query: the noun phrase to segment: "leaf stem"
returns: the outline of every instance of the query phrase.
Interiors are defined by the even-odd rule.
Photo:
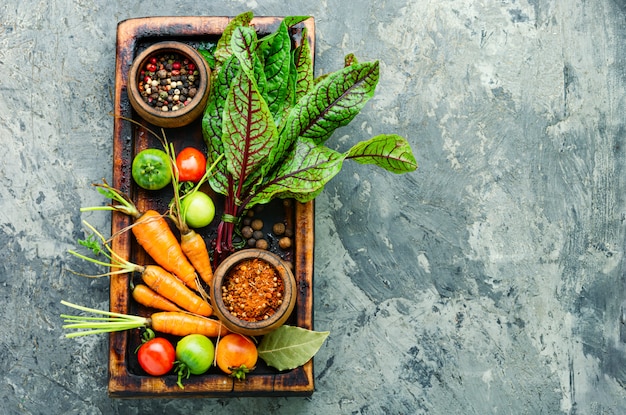
[[[68,329],[91,329],[85,331],[69,333],[65,335],[68,338],[94,334],[106,333],[118,331],[123,331],[148,326],[149,322],[147,318],[95,309],[82,306],[62,300],[60,304],[85,312],[107,316],[108,317],[96,317],[61,314],[65,324],[61,328]]]
[[[111,261],[109,262],[102,261],[82,254],[73,250],[68,250],[69,253],[81,259],[98,265],[110,268],[116,267],[121,269],[89,277],[94,278],[114,275],[135,272],[133,271],[141,272],[145,268],[140,265],[132,263],[122,258],[111,249],[103,235],[99,232],[90,224],[86,221],[83,221],[86,227],[92,231],[100,240],[105,249],[97,251],[102,254]]]
[[[94,211],[110,211],[112,210],[121,212],[136,219],[141,216],[141,214],[131,199],[126,196],[119,190],[111,187],[104,179],[102,183],[94,183],[93,185],[97,190],[98,192],[107,198],[111,199],[119,204],[112,204],[104,206],[84,207],[80,209],[81,212]]]

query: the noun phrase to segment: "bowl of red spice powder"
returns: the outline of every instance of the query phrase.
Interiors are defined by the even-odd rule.
[[[265,250],[257,249],[243,249],[229,256],[215,270],[213,283],[210,294],[214,312],[226,327],[232,331],[252,336],[267,334],[284,324],[288,319],[294,308],[296,300],[296,282],[289,266],[277,255]]]
[[[128,80],[128,98],[133,108],[141,118],[159,127],[172,128],[188,125],[204,112],[208,98],[210,83],[210,69],[204,58],[192,47],[184,43],[175,41],[166,41],[153,44],[138,54],[130,66]]]

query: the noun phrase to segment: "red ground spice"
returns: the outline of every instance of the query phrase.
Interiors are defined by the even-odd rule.
[[[275,313],[282,303],[284,288],[282,279],[277,274],[273,267],[266,262],[258,258],[243,261],[234,266],[226,277],[222,286],[222,298],[224,303],[233,316],[246,321],[253,322],[267,319]]]

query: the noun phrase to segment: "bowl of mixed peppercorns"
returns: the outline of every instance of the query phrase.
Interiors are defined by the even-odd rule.
[[[171,128],[184,126],[189,124],[196,119],[204,112],[208,97],[210,82],[210,69],[203,57],[193,48],[185,43],[173,41],[158,42],[139,53],[130,66],[128,81],[128,95],[130,103],[139,116],[145,120],[159,127]]]

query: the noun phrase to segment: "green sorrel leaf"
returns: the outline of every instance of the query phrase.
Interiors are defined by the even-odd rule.
[[[301,202],[306,202],[316,197],[321,191],[326,183],[340,171],[345,155],[321,145],[317,145],[309,139],[300,138],[295,145],[295,150],[291,152],[278,169],[263,185],[259,187],[254,195],[246,205],[247,209],[256,204],[264,204],[275,198],[293,198]]]
[[[306,29],[303,29],[302,33],[301,44],[294,49],[289,60],[289,72],[286,84],[286,94],[284,100],[285,104],[282,109],[282,114],[277,114],[275,117],[279,133],[281,132],[286,124],[287,116],[294,105],[299,100],[313,87],[313,59],[308,41]],[[285,149],[279,148],[273,153],[277,154],[282,153]]]
[[[231,40],[233,32],[240,27],[248,27],[253,17],[253,11],[247,11],[235,17],[228,23],[217,44],[214,54],[217,69],[232,53],[231,48]]]
[[[340,153],[323,145],[335,130],[350,123],[374,94],[379,78],[379,65],[378,61],[359,63],[354,55],[347,55],[342,69],[314,79],[312,52],[305,27],[288,29],[309,18],[305,16],[285,17],[275,32],[257,39],[257,31],[251,25],[252,11],[236,16],[227,26],[214,51],[215,68],[212,72],[211,96],[203,118],[203,134],[209,150],[208,162],[223,156],[209,182],[214,190],[225,195],[224,218],[242,215],[245,208],[266,203],[275,198],[291,198],[305,203],[319,195],[328,181],[338,173],[346,159],[353,159],[359,163],[376,165],[395,173],[410,172],[418,167],[407,140],[395,135],[381,135],[353,146],[347,153]],[[234,222],[223,219],[219,226],[215,253],[221,257],[234,250],[233,240]]]
[[[262,43],[260,49],[262,54],[264,65],[264,70],[267,82],[264,95],[276,124],[279,124],[285,107],[290,104],[287,100],[291,62],[291,39],[288,31],[288,27],[283,20],[278,30],[270,40]]]
[[[298,101],[312,89],[314,84],[313,71],[313,61],[309,43],[308,41],[306,28],[302,35],[302,44],[295,49],[293,59],[297,73],[295,91],[296,92],[295,101]]]
[[[409,144],[403,137],[393,134],[384,134],[373,137],[369,140],[358,143],[349,150],[346,159],[352,159],[361,164],[373,164],[386,170],[398,174],[405,173],[413,171],[417,169],[417,164]]]
[[[208,102],[202,121],[202,129],[203,137],[207,145],[207,159],[209,166],[224,152],[222,140],[222,118],[227,97],[230,90],[230,86],[239,71],[239,62],[237,58],[231,55],[222,65],[221,70],[212,72],[212,85]],[[208,179],[211,186],[216,192],[226,195],[228,192],[228,179],[226,175],[227,169],[227,160],[223,157],[216,167],[215,174]]]
[[[210,49],[206,47],[200,47],[199,49],[198,47],[198,52],[205,60],[211,69],[212,71],[215,67],[215,60],[214,53],[210,50],[214,50],[214,47]]]
[[[225,104],[223,119],[223,130],[222,141],[224,148],[224,153],[228,163],[228,171],[232,176],[234,181],[240,185],[247,181],[265,162],[278,137],[277,131],[266,103],[258,90],[254,81],[244,71],[240,71],[234,81]]]
[[[372,97],[379,78],[379,63],[377,61],[357,64],[344,68],[329,75],[316,84],[314,88],[297,103],[290,113],[283,135],[286,134],[286,142],[290,142],[297,137],[301,136],[309,138],[319,144],[325,142],[337,128],[347,125],[360,111],[368,100]]]
[[[279,370],[289,370],[303,365],[311,359],[319,350],[328,336],[330,332],[318,332],[293,326],[283,325],[274,331],[264,336],[258,348],[258,354],[260,358],[264,360],[267,365],[274,367]]]
[[[239,61],[242,70],[247,74],[249,78],[256,82],[259,91],[263,92],[266,82],[263,64],[257,54],[258,42],[257,36],[255,30],[249,27],[240,27],[234,30],[231,41],[231,50],[233,54]]]
[[[288,28],[300,23],[308,19],[311,16],[286,16],[283,21],[286,25]]]

